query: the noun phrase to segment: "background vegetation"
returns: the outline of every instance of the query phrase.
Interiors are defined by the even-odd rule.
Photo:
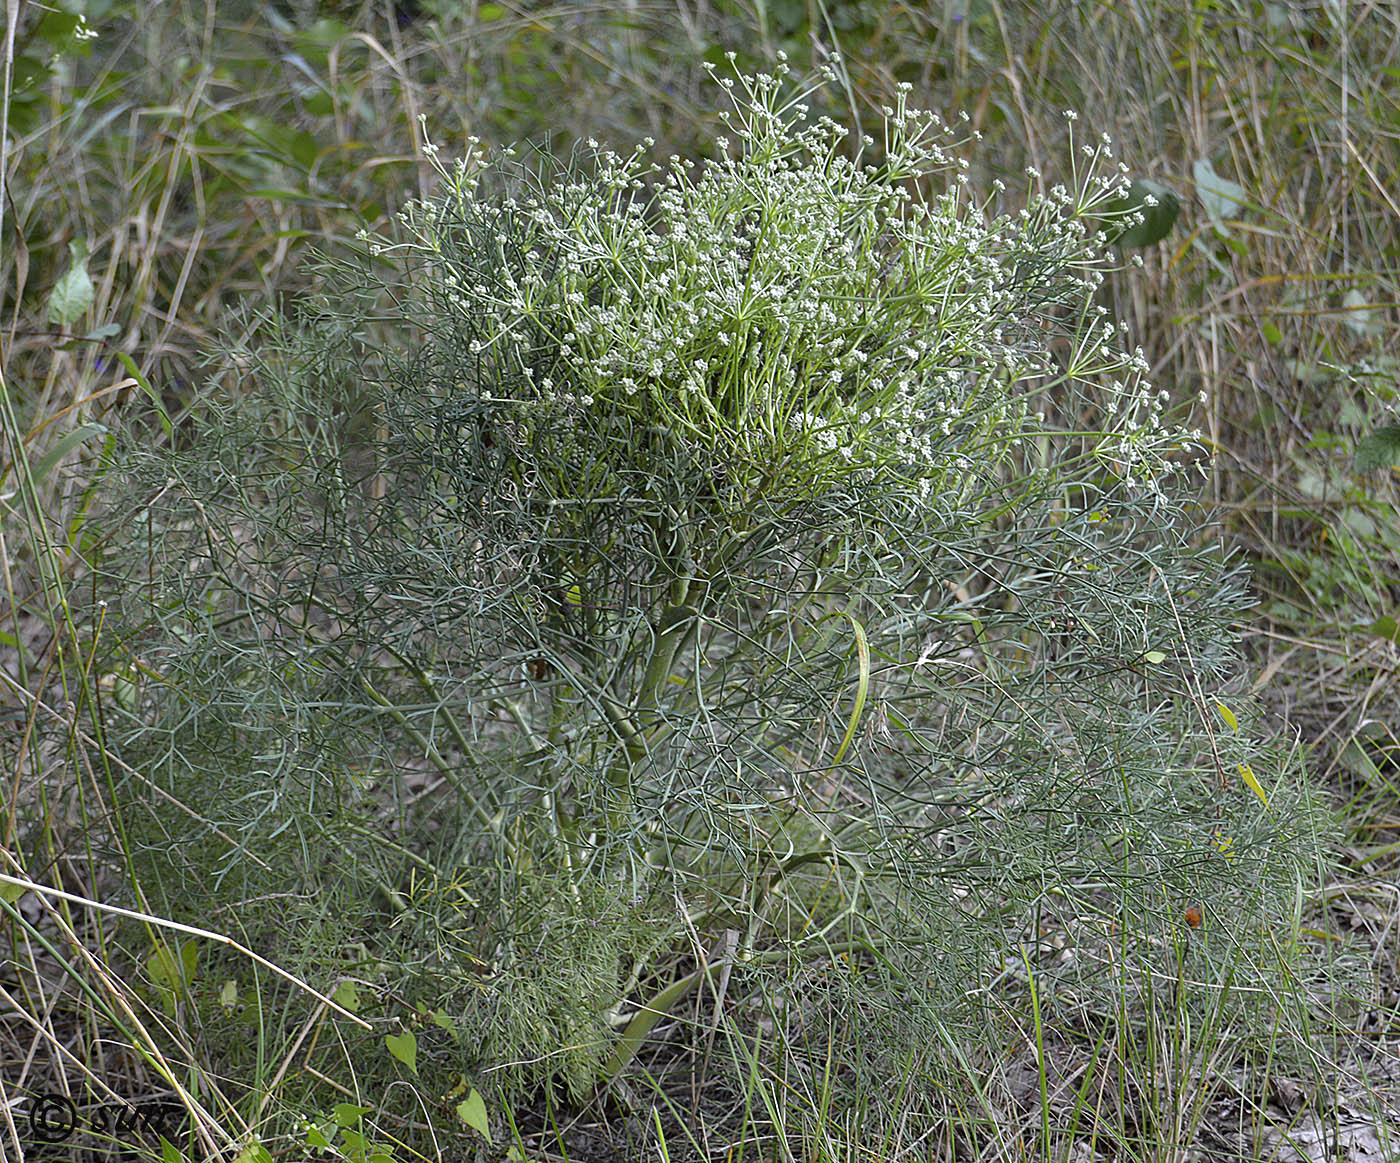
[[[7,1087],[20,1094],[68,1088],[88,1115],[113,1095],[172,1094],[188,1108],[183,1150],[227,1156],[326,1141],[348,1158],[491,1149],[582,1158],[618,1150],[720,1153],[736,1142],[763,1157],[1068,1156],[1073,1149],[1165,1158],[1188,1145],[1236,1157],[1348,1150],[1345,1127],[1385,1128],[1384,1059],[1395,1022],[1397,622],[1400,608],[1400,528],[1389,426],[1395,424],[1399,22],[1387,5],[1212,3],[689,4],[134,5],[96,1],[8,9],[3,285],[2,752],[9,778],[5,872],[71,893],[44,897],[7,885]],[[839,47],[845,69],[829,113],[868,132],[907,81],[910,105],[968,121],[985,139],[969,156],[975,189],[1033,168],[1048,189],[1072,154],[1064,108],[1091,134],[1110,132],[1128,166],[1180,200],[1180,219],[1102,292],[1182,414],[1190,407],[1215,457],[1205,500],[1223,518],[1214,538],[1247,554],[1257,608],[1237,617],[1251,677],[1230,703],[1251,735],[1281,738],[1336,800],[1342,848],[1307,884],[1269,886],[1296,911],[1282,940],[1332,954],[1331,969],[1305,984],[1234,976],[1248,960],[1212,958],[1121,1021],[1076,1022],[1037,993],[1038,972],[1009,970],[1001,1041],[935,1049],[980,1088],[913,1097],[920,1070],[880,1068],[887,1088],[836,1085],[853,1050],[837,1016],[861,1007],[829,965],[803,967],[787,985],[728,989],[769,1011],[718,1020],[725,991],[695,990],[671,1053],[636,1059],[599,1102],[516,1095],[458,1069],[437,998],[356,986],[415,947],[402,916],[430,914],[434,931],[472,931],[467,885],[338,882],[341,900],[280,900],[260,914],[270,926],[295,922],[305,959],[281,968],[336,994],[322,999],[226,945],[262,946],[266,933],[239,931],[238,883],[316,848],[265,804],[266,826],[233,846],[244,858],[209,873],[213,897],[196,924],[227,935],[223,943],[151,921],[133,930],[90,902],[123,902],[133,913],[172,916],[155,834],[109,812],[119,790],[152,777],[105,733],[143,688],[103,604],[118,600],[92,563],[143,534],[140,521],[116,522],[95,485],[118,426],[175,448],[205,411],[257,396],[262,378],[239,352],[256,346],[258,310],[318,285],[307,244],[336,254],[438,185],[420,117],[438,143],[530,141],[561,158],[592,136],[624,149],[650,135],[657,155],[702,156],[718,129],[702,69],[735,49],[740,69],[768,71],[780,50],[805,71]],[[617,942],[673,938],[674,913],[544,892],[554,929],[574,931],[580,982]],[[772,1058],[731,1030],[784,1028],[783,998],[831,997],[800,1064]],[[544,958],[532,982],[543,1044],[569,1030],[569,995]],[[173,856],[189,826],[225,828],[209,806],[183,799],[160,818]],[[1240,991],[1260,1004],[1199,1009],[1185,985],[1199,978]],[[225,731],[252,767],[271,753],[227,700]],[[378,947],[346,950],[343,925],[313,926],[348,909],[385,938]],[[351,852],[383,806],[371,796],[329,836]],[[270,698],[306,693],[305,677],[263,673]],[[1182,910],[1161,935],[1189,952],[1196,923]],[[206,662],[231,691],[250,681],[224,654]],[[334,755],[337,766],[370,787],[363,756]],[[329,1005],[369,1018],[375,1036],[355,1041],[356,1025]],[[678,1041],[695,1055],[671,1074]]]

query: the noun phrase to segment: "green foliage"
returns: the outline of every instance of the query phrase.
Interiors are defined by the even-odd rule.
[[[93,301],[93,284],[86,265],[89,256],[86,244],[78,240],[69,243],[70,263],[68,271],[58,280],[50,294],[47,313],[48,320],[62,328],[72,327],[86,314]]]
[[[1110,241],[1123,248],[1151,246],[1165,238],[1177,220],[1179,213],[1179,200],[1175,192],[1160,184],[1146,179],[1139,179],[1132,182],[1126,195],[1109,205],[1109,210],[1115,215],[1108,230]]]
[[[1239,217],[1251,204],[1248,192],[1243,186],[1218,174],[1210,160],[1203,158],[1196,161],[1193,166],[1193,173],[1197,194],[1212,222],[1219,229],[1223,229],[1225,221]]]
[[[14,31],[13,55],[5,60],[5,71],[9,82],[6,94],[8,136],[22,139],[42,122],[44,85],[69,62],[66,58],[91,56],[91,41],[98,35],[91,22],[101,21],[114,7],[112,0],[69,0],[62,4],[41,9],[37,17]]]
[[[467,1068],[478,1070],[509,1094],[527,1092],[543,1078],[559,1079],[573,1099],[582,1100],[592,1093],[616,1037],[612,1024],[627,993],[629,980],[653,970],[648,960],[676,935],[675,911],[663,902],[621,896],[614,884],[592,879],[566,880],[560,873],[542,872],[520,876],[502,884],[494,915],[483,915],[491,943],[484,951],[491,960],[465,978],[432,970],[417,986],[452,1013]],[[427,931],[421,936],[442,945],[440,935]],[[480,945],[484,929],[478,928],[475,944]]]
[[[297,443],[322,426],[350,451],[350,477],[372,464],[384,409],[374,367],[338,410],[286,401],[242,417],[244,444],[193,395],[193,353],[209,334],[241,333],[225,307],[299,290],[315,270],[295,261],[307,236],[337,245],[433,182],[415,119],[505,140],[552,130],[565,145],[602,127],[699,156],[712,153],[696,67],[736,46],[746,67],[768,68],[779,46],[803,64],[843,48],[843,83],[809,95],[815,111],[858,125],[909,79],[923,100],[967,108],[989,141],[969,158],[975,185],[1060,157],[1065,103],[1127,142],[1127,160],[1189,194],[1166,247],[1144,254],[1146,271],[1107,280],[1098,297],[1143,345],[1159,381],[1181,399],[1207,388],[1199,421],[1226,456],[1212,495],[1228,502],[1227,535],[1266,567],[1254,580],[1286,637],[1250,635],[1254,651],[1304,636],[1325,646],[1258,657],[1307,736],[1333,739],[1372,801],[1352,819],[1373,861],[1394,857],[1372,832],[1394,816],[1393,737],[1371,736],[1396,718],[1384,651],[1396,637],[1395,475],[1370,462],[1395,391],[1391,303],[1397,224],[1382,179],[1394,170],[1394,15],[1236,0],[1209,5],[1050,5],[1033,16],[980,0],[939,8],[858,3],[719,3],[681,14],[668,6],[424,4],[412,28],[379,3],[22,5],[9,92],[8,184],[0,262],[8,328],[4,350],[4,600],[0,660],[20,684],[5,691],[0,749],[13,781],[8,846],[29,866],[82,893],[87,861],[148,873],[130,892],[177,903],[198,885],[201,908],[250,926],[260,947],[285,951],[318,979],[414,980],[426,1000],[480,994],[514,963],[496,956],[497,933],[517,916],[510,886],[523,863],[535,877],[566,862],[550,812],[535,812],[541,765],[507,703],[446,721],[438,711],[458,696],[419,652],[434,692],[357,631],[323,653],[333,678],[297,677],[298,623],[249,581],[277,589],[313,540],[289,538],[263,506],[299,513]],[[952,1053],[929,1009],[888,1005],[903,986],[869,952],[811,956],[783,969],[799,985],[841,979],[825,1016],[861,1015],[833,1047],[869,1049],[883,1068],[895,1043]],[[861,764],[887,719],[880,626],[847,608],[810,619],[849,681],[831,697],[815,747],[826,766]],[[248,457],[252,487],[192,472],[167,495],[166,463],[152,456],[136,505],[88,511],[111,406],[149,440]],[[771,834],[794,851],[761,907],[755,949],[772,954],[783,890],[829,916],[851,898],[818,823],[791,817]],[[210,1024],[168,1061],[216,1061],[226,1077],[272,1077],[263,1039],[300,1015],[274,1004],[262,1024]],[[883,950],[909,982],[933,971],[932,995],[954,997],[987,941],[985,928],[922,900],[898,925],[924,924],[935,947],[954,931],[966,942],[945,966]],[[1192,1040],[1168,1005],[1154,1029],[1125,977],[1114,996],[1131,997],[1107,1050],[1155,1081],[1158,1033]],[[601,966],[635,1002],[688,983],[692,966],[658,914],[624,945],[661,933],[649,980]],[[953,626],[978,666],[1013,640],[978,575]],[[106,713],[127,756],[151,763],[122,777],[141,862],[127,865],[122,818],[89,797],[116,758],[101,741]],[[202,980],[189,995],[139,991],[128,1000],[170,1002],[182,1021],[82,1028],[136,1046],[196,1019]],[[1277,807],[1277,773],[1248,745],[1212,774],[1249,801],[1248,769]],[[1071,908],[1064,922],[1007,924],[996,949],[1034,935],[1032,962],[1079,921]],[[1141,652],[1143,677],[1164,685],[1181,675],[1179,652],[1163,642]],[[151,614],[118,590],[168,571],[169,600]],[[261,384],[242,364],[207,384],[218,405]],[[543,652],[515,658],[530,682],[559,682],[563,673]],[[104,560],[117,576],[85,574],[81,557],[106,541],[131,542]],[[777,968],[761,961],[741,997],[746,1022]],[[698,909],[697,932],[727,948],[730,916]],[[564,620],[597,603],[567,577],[559,587]],[[45,1024],[66,1062],[80,1052],[59,1009]],[[380,1031],[355,1062],[395,1074]],[[162,529],[148,561],[136,562],[152,497]],[[56,328],[49,307],[80,304],[78,339]],[[87,238],[90,304],[67,247]],[[1179,936],[1181,909],[1163,899],[1161,941]],[[1050,614],[1047,638],[1073,639],[1070,609]],[[137,933],[127,976],[138,981],[151,946]],[[1362,700],[1366,711],[1349,742],[1334,730]],[[532,905],[549,931],[572,905]],[[121,618],[106,623],[86,593],[111,600]],[[636,1015],[624,1004],[606,1024],[631,1032]],[[949,581],[970,577],[954,538]],[[1247,734],[1259,716],[1227,691]],[[209,585],[214,544],[230,584]],[[1024,982],[1002,976],[998,990],[1010,1006]],[[892,1073],[873,1070],[870,1094],[883,1097]],[[339,551],[325,551],[311,567],[335,573]],[[586,1010],[552,1029],[592,1029]],[[531,724],[537,694],[511,699]],[[922,198],[943,188],[938,178],[909,184]],[[1205,1092],[1181,1077],[1188,1112]],[[487,755],[475,766],[453,728]],[[792,1031],[776,1002],[762,1020]],[[573,872],[547,890],[572,899]],[[815,1049],[810,1093],[825,1093]],[[120,972],[90,978],[121,993]],[[1219,728],[1208,688],[1199,709]],[[718,975],[688,986],[724,991]]]
[[[1127,185],[1093,173],[998,217],[966,196],[957,133],[897,101],[878,165],[829,121],[814,121],[778,75],[728,81],[733,135],[702,168],[597,150],[566,167],[470,157],[442,169],[439,194],[408,206],[397,237],[362,236],[363,251],[323,262],[323,289],[268,325],[250,360],[263,391],[229,406],[211,398],[194,440],[168,457],[126,449],[138,553],[108,555],[114,634],[147,676],[138,713],[115,712],[108,737],[205,824],[174,870],[152,866],[173,810],[128,784],[125,808],[144,879],[165,882],[176,913],[210,874],[256,900],[290,893],[321,909],[316,946],[363,941],[398,990],[452,1014],[461,1046],[515,1090],[557,1078],[578,1098],[636,1054],[641,1033],[711,973],[686,964],[697,938],[755,990],[800,966],[832,966],[844,999],[859,995],[872,1075],[929,1036],[974,1038],[991,1018],[977,1000],[1026,933],[1056,932],[1076,956],[1034,966],[1083,1006],[1121,973],[1159,973],[1160,931],[1201,900],[1258,977],[1279,972],[1264,929],[1282,924],[1318,842],[1303,783],[1242,731],[1218,735],[1208,705],[1235,670],[1232,623],[1244,608],[1241,571],[1202,543],[1189,496],[1172,490],[1168,455],[1189,437],[1161,423],[1162,402],[1094,299],[1105,261],[1088,226]],[[316,953],[283,923],[275,943],[299,963]],[[907,186],[943,178],[947,193],[916,202]],[[434,801],[413,790],[427,771],[439,778]]]
[[[189,939],[175,949],[164,943],[156,945],[147,961],[147,969],[160,1004],[168,1015],[174,1016],[177,1004],[187,998],[198,969],[199,943],[194,939]]]
[[[1354,460],[1356,472],[1367,472],[1382,468],[1400,466],[1400,425],[1388,425],[1376,429],[1357,443]]]

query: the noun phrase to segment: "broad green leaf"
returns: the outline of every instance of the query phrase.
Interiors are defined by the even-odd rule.
[[[261,149],[249,149],[249,153],[270,157],[277,162],[304,171],[313,165],[319,153],[319,147],[315,138],[309,131],[292,129],[261,114],[249,113],[239,117],[231,117],[233,128],[259,144]],[[211,142],[211,145],[227,144]],[[268,173],[264,165],[263,172]]]
[[[1356,472],[1368,472],[1379,468],[1400,466],[1400,425],[1388,425],[1374,431],[1358,442],[1355,452],[1354,463]]]
[[[457,1105],[456,1112],[465,1123],[484,1137],[488,1143],[492,1141],[488,1115],[482,1097],[476,1089],[472,1088],[467,1098]]]
[[[1218,224],[1226,219],[1239,216],[1239,211],[1249,205],[1248,193],[1244,187],[1218,174],[1209,159],[1199,159],[1194,163],[1193,174],[1198,194],[1211,220]]]
[[[308,170],[313,167],[320,152],[320,148],[314,135],[304,130],[294,134],[290,140],[288,151],[290,157],[304,169]]]
[[[1247,243],[1240,239],[1232,237],[1224,233],[1224,226],[1218,226],[1217,228],[1221,233],[1221,240],[1227,249],[1232,251],[1237,255],[1245,258],[1249,253],[1249,247]]]
[[[178,1001],[187,994],[189,984],[196,974],[198,957],[198,941],[192,937],[177,951],[172,951],[169,946],[164,944],[154,947],[146,963],[149,974],[162,1009],[170,1016],[175,1016]]]
[[[345,1009],[353,1013],[358,1013],[359,1007],[358,991],[355,982],[347,980],[340,983],[332,995],[332,1000]]]
[[[273,1163],[271,1156],[258,1140],[254,1139],[243,1147],[235,1159],[233,1163]]]
[[[1109,222],[1106,228],[1110,241],[1121,248],[1150,246],[1160,241],[1169,233],[1179,216],[1180,204],[1177,194],[1168,187],[1146,179],[1132,181],[1129,192],[1109,205]],[[1139,212],[1143,215],[1143,222],[1128,226],[1127,217]]]
[[[1166,653],[1159,650],[1151,650],[1144,653],[1143,657],[1146,662],[1153,665],[1157,665],[1166,660]]]
[[[163,1136],[160,1137],[162,1159],[162,1163],[185,1163],[183,1154],[167,1139]]]
[[[1217,702],[1217,708],[1222,718],[1233,731],[1238,732],[1238,722],[1236,717],[1232,710],[1222,703]]]
[[[335,101],[333,96],[326,91],[317,89],[306,93],[302,98],[303,106],[307,114],[313,117],[323,117],[332,115],[335,109]]]
[[[198,944],[196,939],[190,937],[176,954],[166,944],[155,947],[147,962],[147,967],[152,979],[157,985],[175,992],[181,991],[196,976],[198,961]]]
[[[1356,508],[1348,508],[1341,515],[1341,523],[1346,532],[1363,541],[1371,540],[1378,537],[1379,531],[1375,521],[1365,512]]]
[[[357,1126],[364,1115],[371,1112],[371,1107],[345,1103],[336,1103],[332,1110],[333,1117],[338,1126],[344,1130],[350,1129]]]
[[[1342,321],[1353,334],[1362,337],[1379,334],[1384,331],[1385,324],[1377,315],[1376,310],[1359,290],[1352,289],[1343,297],[1343,308]]]
[[[81,240],[72,240],[68,245],[70,256],[70,268],[60,277],[50,294],[47,312],[48,321],[63,328],[70,327],[85,315],[93,302],[94,288],[86,266],[88,252],[86,243]]]
[[[1394,616],[1386,615],[1375,621],[1369,628],[1370,633],[1385,640],[1400,644],[1400,624]]]
[[[12,101],[26,91],[34,88],[48,79],[52,72],[52,54],[42,55],[26,53],[15,56],[12,65],[12,78],[13,92],[11,96]]]
[[[112,673],[110,677],[113,696],[120,707],[130,713],[135,713],[138,700],[138,688],[132,677],[132,672],[129,667]]]
[[[400,1035],[388,1035],[385,1040],[387,1048],[393,1056],[406,1065],[416,1075],[416,1038],[412,1031],[406,1031]]]
[[[306,28],[298,30],[295,37],[295,42],[298,48],[309,60],[320,66],[326,65],[329,58],[329,49],[351,34],[349,27],[338,19],[322,17]]]
[[[28,890],[21,886],[6,882],[0,884],[0,899],[9,904],[13,904]]]
[[[80,17],[78,13],[65,11],[55,6],[47,9],[34,27],[31,35],[47,41],[60,53],[82,45],[76,39],[75,35],[80,25]]]
[[[1249,764],[1236,764],[1240,774],[1246,784],[1260,799],[1266,808],[1268,804],[1267,795],[1253,772]]]

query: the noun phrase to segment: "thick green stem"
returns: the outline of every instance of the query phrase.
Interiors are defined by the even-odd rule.
[[[608,773],[608,781],[619,794],[619,801],[610,813],[610,828],[615,830],[624,824],[631,801],[631,785],[636,769],[665,735],[664,723],[656,714],[681,652],[700,628],[701,612],[712,601],[717,583],[702,577],[702,571],[691,555],[683,514],[673,514],[673,526],[665,531],[670,547],[664,560],[673,573],[667,603],[654,629],[651,650],[633,705],[629,707],[605,694],[602,699],[603,711],[625,747],[625,758],[613,763]],[[731,561],[746,546],[752,547],[758,538],[765,543],[773,531],[770,525],[744,532],[734,531],[713,559],[714,569],[722,580]]]
[[[609,782],[621,794],[621,801],[610,814],[614,827],[622,824],[630,804],[632,778],[637,767],[646,757],[648,746],[646,736],[649,725],[643,716],[657,707],[674,668],[676,658],[683,644],[696,625],[698,610],[687,600],[691,597],[694,565],[690,558],[684,518],[674,513],[672,527],[665,531],[670,545],[666,563],[674,572],[668,595],[668,602],[653,632],[652,647],[633,706],[629,709],[605,694],[602,701],[603,711],[624,745],[627,758],[612,765],[608,775]]]
[[[672,588],[672,603],[664,610],[656,631],[655,643],[642,682],[638,709],[653,709],[658,703],[674,668],[677,655],[685,639],[693,628],[698,612],[694,605],[686,604],[691,578],[679,578]]]

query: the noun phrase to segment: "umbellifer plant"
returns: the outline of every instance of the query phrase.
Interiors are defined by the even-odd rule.
[[[1065,1007],[1125,1007],[1129,981],[1167,970],[1210,995],[1222,957],[1244,976],[1297,949],[1278,938],[1317,846],[1301,778],[1240,729],[1232,624],[1246,607],[1243,575],[1209,539],[1175,455],[1190,444],[1097,295],[1109,265],[1098,223],[1127,187],[1105,138],[1073,154],[1071,187],[975,200],[964,178],[966,135],[897,101],[878,143],[811,116],[780,65],[774,76],[718,81],[734,103],[713,159],[656,164],[596,147],[566,164],[470,154],[440,168],[436,193],[403,213],[396,237],[361,236],[362,252],[323,262],[324,290],[267,325],[251,364],[258,390],[208,403],[197,441],[134,472],[140,533],[112,619],[145,678],[123,715],[129,757],[211,822],[207,842],[182,849],[188,871],[251,900],[281,889],[276,937],[289,950],[286,907],[316,911],[319,949],[329,926],[383,950],[377,972],[455,1018],[464,1045],[522,1085],[562,1074],[576,1095],[620,1073],[681,1000],[702,989],[746,1001],[793,980],[781,1021],[823,1004],[874,1031],[851,1062],[880,1073],[909,1046],[953,1046],[993,1019],[993,998],[1038,974]],[[379,894],[373,923],[344,902],[287,906],[315,889]],[[269,858],[259,870],[228,837]]]

